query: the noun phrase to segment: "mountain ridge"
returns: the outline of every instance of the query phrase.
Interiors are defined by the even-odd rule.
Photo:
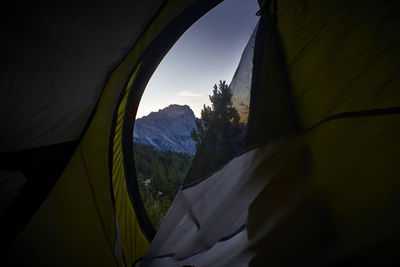
[[[184,152],[193,155],[195,152],[195,143],[191,137],[190,133],[195,126],[195,115],[188,105],[182,105],[172,104],[165,108],[149,114],[140,118],[136,119],[134,127],[134,142],[152,145],[158,150],[163,151],[167,151],[169,150],[177,152]]]

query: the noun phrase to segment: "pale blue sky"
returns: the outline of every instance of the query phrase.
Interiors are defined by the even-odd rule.
[[[189,105],[197,117],[199,117],[203,104],[210,105],[208,96],[212,93],[213,84],[218,84],[220,80],[225,80],[230,83],[239,62],[242,53],[256,25],[258,18],[255,14],[258,10],[257,0],[225,0],[190,27],[177,42],[168,53],[160,64],[150,80],[142,97],[137,115],[137,119],[153,111],[157,111],[171,104]]]

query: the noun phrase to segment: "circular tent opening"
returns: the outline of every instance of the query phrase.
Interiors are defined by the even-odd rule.
[[[201,163],[203,171],[212,171],[228,158],[232,157],[240,149],[229,144],[231,151],[220,151],[225,157],[211,157],[200,144],[211,121],[218,97],[222,95],[221,86],[231,92],[229,108],[237,111],[226,120],[236,120],[236,126],[219,125],[231,130],[236,127],[236,139],[244,134],[246,118],[244,107],[248,108],[252,58],[252,51],[247,50],[246,55],[242,54],[256,25],[258,5],[256,1],[246,2],[235,0],[229,0],[222,3],[205,15],[185,32],[167,54],[152,76],[143,94],[137,112],[134,130],[133,145],[134,163],[139,191],[147,214],[154,228],[158,230],[174,199],[176,194],[184,182],[190,169],[190,181],[205,173],[197,171],[199,163],[195,163],[194,169],[191,169],[194,157]],[[206,168],[202,162],[205,156],[213,162]],[[220,87],[213,101],[213,85]],[[239,62],[242,70],[240,75],[236,74]],[[210,133],[208,139],[222,138]],[[199,148],[203,150],[202,157],[197,156]],[[227,81],[232,81],[229,87]]]

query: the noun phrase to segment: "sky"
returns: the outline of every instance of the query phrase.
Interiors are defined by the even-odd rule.
[[[166,55],[151,78],[143,94],[137,114],[137,118],[143,117],[153,111],[157,111],[166,107],[171,104],[189,105],[194,112],[196,117],[199,117],[203,104],[210,105],[209,96],[212,92],[214,84],[218,84],[221,79],[230,83],[240,60],[241,55],[258,21],[258,17],[254,14],[259,10],[257,0],[226,0],[220,4],[201,18],[187,30]]]

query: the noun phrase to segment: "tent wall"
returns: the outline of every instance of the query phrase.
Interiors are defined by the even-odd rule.
[[[272,182],[267,185],[250,207],[248,231],[252,249],[256,254],[249,266],[285,264],[378,264],[400,262],[397,254],[399,235],[398,227],[400,218],[396,212],[400,207],[398,174],[400,170],[397,163],[400,131],[398,125],[400,109],[399,78],[400,65],[398,60],[400,40],[396,32],[400,25],[398,13],[400,7],[398,1],[267,1],[262,16],[268,18],[264,24],[267,28],[276,27],[278,38],[273,37],[281,46],[284,56],[272,69],[268,67],[268,53],[261,54],[262,58],[257,65],[259,73],[275,72],[281,69],[284,62],[290,87],[286,87],[267,80],[255,80],[257,94],[264,94],[263,99],[271,104],[269,108],[261,106],[263,102],[256,99],[255,116],[271,116],[278,124],[264,123],[255,134],[259,143],[282,143],[292,146],[303,154],[298,159],[298,167],[288,168]],[[296,129],[286,131],[288,119],[281,123],[282,116],[289,110],[294,110]],[[274,96],[284,93],[286,98],[282,101]],[[271,36],[267,34],[265,42],[271,41]]]
[[[65,1],[61,3],[35,3],[28,1],[6,3],[1,10],[1,22],[4,27],[1,55],[3,62],[0,75],[0,97],[1,101],[0,114],[0,152],[19,150],[56,144],[80,139],[92,111],[111,72],[125,56],[138,39],[163,1],[158,0],[138,1],[128,1],[122,0],[112,3],[97,0],[96,4],[86,1],[76,3]]]
[[[12,172],[16,172],[21,174],[25,178],[25,182],[23,186],[13,197],[8,200],[0,217],[1,247],[8,247],[39,207],[51,190],[70,159],[79,142],[77,141],[70,141],[70,142],[23,150],[9,152],[9,153],[0,154],[0,169],[6,171],[3,173]],[[12,184],[2,184],[2,190],[8,191],[8,187]],[[5,179],[4,174],[0,174]]]
[[[400,26],[398,1],[280,1],[264,1],[255,47],[249,127],[249,142],[254,148],[236,157],[209,177],[180,191],[172,208],[141,263],[164,266],[179,263],[193,263],[225,266],[239,262],[253,266],[272,265],[398,263],[400,209],[398,152],[400,148],[400,97],[398,88],[400,84],[400,38],[397,32]],[[14,242],[9,241],[6,261],[12,265],[69,266],[129,266],[145,252],[149,237],[134,187],[135,182],[134,170],[129,168],[133,160],[132,151],[133,117],[146,83],[162,57],[189,25],[219,1],[172,1],[129,1],[122,5],[99,5],[100,9],[89,6],[71,6],[65,18],[57,12],[41,17],[40,8],[26,9],[33,17],[24,17],[24,28],[10,27],[8,34],[19,29],[5,50],[9,69],[1,72],[3,104],[2,121],[2,151],[23,150],[64,142],[79,141],[68,164],[46,199]],[[85,55],[73,49],[76,39],[86,40],[85,29],[78,25],[92,26],[96,32],[112,34],[121,25],[125,25],[121,38],[129,41],[127,50],[118,45],[106,62],[97,62],[103,51]],[[94,12],[93,24],[87,24],[81,12]],[[19,9],[5,8],[14,18],[8,22],[16,22]],[[95,21],[120,22],[115,24],[97,25]],[[89,39],[91,44],[101,44],[104,39]],[[68,117],[65,127],[58,127],[64,116]],[[12,122],[29,121],[23,128]],[[85,77],[69,75],[76,70]],[[109,74],[107,81],[102,88],[102,78]],[[63,35],[54,34],[64,29],[69,34]],[[118,38],[110,39],[116,43],[125,44]],[[57,107],[57,99],[67,99],[67,106],[62,100]],[[96,73],[86,73],[93,68]],[[63,98],[70,93],[75,96]]]
[[[0,110],[0,132],[1,170],[19,171],[27,178],[27,182],[1,218],[2,247],[9,247],[12,242],[44,200],[62,173],[78,145],[96,110],[96,106],[105,83],[110,74],[138,39],[146,26],[162,3],[157,0],[152,1],[120,1],[112,3],[99,2],[95,5],[88,3],[43,3],[9,2],[2,7],[1,22],[5,25],[4,36],[6,41],[1,44],[1,53],[4,60],[0,75]],[[91,164],[99,158],[95,165],[108,166],[107,153],[112,116],[120,91],[116,90],[104,96],[101,111],[97,113],[97,126],[93,126],[84,146],[90,151],[86,157],[94,158]],[[107,167],[103,168],[100,175],[106,177]],[[108,104],[111,111],[105,111]],[[88,146],[96,146],[93,151]],[[93,156],[94,151],[99,154]]]
[[[111,266],[116,264],[129,266],[145,252],[149,241],[143,224],[145,213],[138,213],[138,203],[133,203],[139,192],[130,189],[135,177],[125,175],[133,167],[133,158],[126,157],[126,150],[132,150],[132,144],[124,144],[126,136],[130,136],[130,142],[132,142],[132,130],[127,134],[127,125],[132,129],[134,110],[131,106],[138,102],[148,80],[163,56],[184,31],[202,15],[220,1],[186,1],[172,0],[152,6],[154,16],[149,25],[139,27],[143,30],[134,45],[108,78],[92,118],[86,131],[65,170],[47,198],[11,246],[8,259],[11,264],[67,265]],[[133,17],[142,15],[140,9],[131,9]],[[162,7],[156,12],[158,6]],[[141,66],[145,66],[142,71]]]
[[[264,11],[260,18],[259,31],[256,38],[254,61],[249,120],[248,141],[250,146],[263,144],[269,140],[294,133],[300,129],[293,97],[292,86],[289,76],[285,53],[282,46],[282,41],[278,30],[276,26],[276,17],[267,15]],[[269,5],[265,2],[264,9]]]
[[[114,146],[113,153],[114,157],[112,174],[114,189],[115,205],[121,232],[122,247],[127,265],[131,265],[138,257],[143,255],[149,244],[141,245],[138,241],[138,237],[132,234],[133,229],[151,240],[154,235],[154,229],[146,214],[140,195],[136,179],[136,172],[134,168],[133,149],[133,125],[140,98],[146,86],[148,81],[163,57],[183,33],[191,25],[205,13],[221,1],[187,1],[183,3],[179,1],[169,1],[146,31],[141,39],[127,57],[127,60],[134,58],[134,55],[141,55],[137,60],[137,66],[128,83],[114,120],[115,124]],[[121,191],[121,182],[126,189]],[[136,215],[136,219],[131,219]]]
[[[308,128],[329,116],[345,112],[390,108],[399,106],[398,89],[400,85],[400,62],[395,59],[400,57],[400,37],[396,32],[400,23],[398,1],[323,1],[300,1],[293,3],[286,1],[278,1],[278,27],[281,35],[286,56],[298,114],[303,128]]]
[[[249,125],[249,142],[254,148],[230,161],[221,169],[198,183],[182,189],[144,258],[141,266],[172,266],[180,264],[223,266],[238,263],[251,266],[302,265],[335,265],[399,264],[400,219],[399,172],[400,127],[399,54],[400,40],[396,30],[400,27],[399,1],[279,1],[264,1],[258,33],[256,38]],[[231,230],[239,221],[245,226],[225,236],[221,233]],[[249,189],[254,181],[259,181],[260,191]],[[230,191],[237,180],[238,172],[243,184]],[[261,165],[256,159],[246,160],[251,155],[258,155],[263,161]],[[243,212],[239,203],[247,203]],[[242,195],[238,192],[243,189],[248,191]]]
[[[87,265],[112,266],[116,264],[113,255],[115,236],[114,212],[110,198],[109,184],[107,175],[103,181],[91,175],[90,163],[85,156],[85,149],[80,145],[62,175],[46,200],[35,214],[28,224],[13,243],[7,254],[9,264],[17,266],[35,264],[44,266],[57,265]]]
[[[121,241],[121,247],[124,257],[124,261],[131,264],[145,253],[149,244],[149,241],[141,230],[138,219],[130,199],[128,192],[124,167],[124,158],[122,146],[122,134],[124,113],[126,108],[128,95],[132,86],[132,82],[136,77],[137,72],[141,65],[138,65],[128,84],[121,102],[120,103],[118,109],[112,148],[112,184],[114,205],[116,213],[117,222],[119,230],[118,234]],[[132,164],[131,166],[127,166],[127,168],[132,168]]]

